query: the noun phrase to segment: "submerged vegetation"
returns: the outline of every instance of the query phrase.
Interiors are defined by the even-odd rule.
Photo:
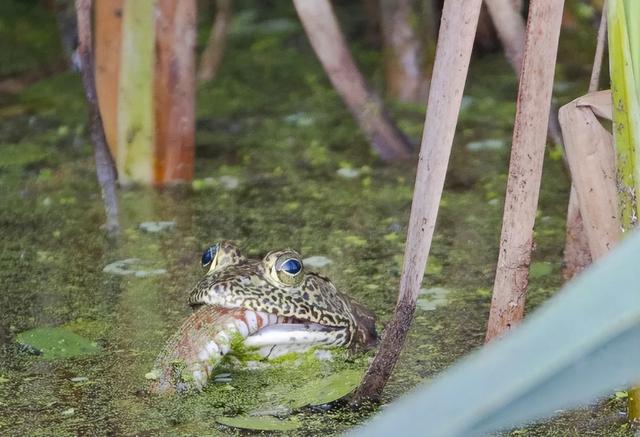
[[[0,93],[0,255],[2,259],[0,305],[0,435],[71,435],[96,431],[121,435],[140,433],[190,435],[227,434],[247,416],[255,415],[270,426],[286,426],[292,435],[337,434],[365,421],[374,411],[352,411],[339,404],[326,407],[319,401],[293,399],[332,374],[361,375],[372,355],[346,356],[344,351],[333,351],[333,361],[318,360],[314,353],[275,362],[238,366],[232,361],[216,370],[218,377],[201,394],[163,399],[142,394],[145,377],[163,343],[188,313],[187,294],[200,275],[198,254],[214,240],[236,239],[249,256],[259,256],[275,248],[294,247],[306,256],[323,256],[332,262],[319,269],[341,289],[368,305],[378,315],[381,329],[391,316],[402,266],[402,253],[413,186],[414,162],[384,165],[376,157],[330,85],[310,49],[291,5],[271,8],[239,1],[227,43],[227,53],[214,83],[202,84],[197,91],[196,168],[192,186],[155,190],[136,186],[120,191],[122,237],[116,244],[97,229],[104,219],[86,128],[86,111],[79,76],[69,72],[49,73],[21,85],[22,90]],[[438,303],[419,308],[405,350],[382,399],[389,402],[483,343],[497,253],[510,138],[515,108],[516,77],[498,52],[473,59],[426,276],[424,296],[437,295]],[[552,147],[546,153],[527,305],[529,310],[547,299],[562,283],[560,262],[569,184],[559,149]],[[61,59],[52,16],[35,1],[2,1],[0,41],[16,40],[12,50],[0,50],[0,77],[24,77]],[[623,391],[591,407],[565,413],[547,422],[513,431],[513,435],[631,435],[618,413],[625,408]],[[69,359],[54,359],[30,354],[15,344],[21,333],[39,327],[58,327],[95,343],[98,352]],[[586,87],[593,48],[591,44],[574,57],[560,55],[555,95],[562,103]],[[381,88],[382,72],[377,49],[353,38],[354,57],[375,86]],[[417,143],[422,128],[424,107],[405,103],[391,107],[402,129]],[[166,273],[145,277],[113,275],[102,270],[110,263],[135,257]],[[142,231],[139,224],[151,221],[175,222],[175,226],[157,233]],[[364,26],[346,3],[340,16],[356,29]],[[560,53],[574,53],[584,40],[565,38]],[[207,28],[211,17],[200,17],[200,28]],[[19,16],[20,32],[8,24]]]

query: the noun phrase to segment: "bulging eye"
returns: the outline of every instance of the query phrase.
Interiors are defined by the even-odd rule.
[[[303,265],[300,259],[290,256],[293,255],[289,253],[282,256],[278,259],[275,265],[276,274],[279,281],[284,284],[290,286],[298,286],[303,280]]]
[[[211,246],[204,251],[202,255],[201,261],[203,268],[206,268],[210,266],[213,261],[218,250],[218,244]]]
[[[295,259],[287,259],[281,264],[280,269],[280,270],[285,272],[291,275],[296,275],[302,270],[302,266],[301,262]]]

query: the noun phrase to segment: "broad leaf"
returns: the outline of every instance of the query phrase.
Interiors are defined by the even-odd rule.
[[[17,335],[16,341],[29,350],[48,359],[67,358],[94,353],[101,350],[95,343],[64,328],[53,327],[53,328],[46,327],[44,328],[38,328],[23,332]]]
[[[300,408],[309,405],[314,406],[326,404],[342,398],[352,392],[358,385],[362,377],[362,372],[354,370],[346,370],[333,374],[326,378],[313,380],[309,382],[292,393],[290,398],[285,400],[285,404],[292,409]]]

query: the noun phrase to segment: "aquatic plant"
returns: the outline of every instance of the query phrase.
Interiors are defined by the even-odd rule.
[[[609,0],[608,5],[609,37],[609,52],[613,106],[613,131],[617,160],[617,183],[620,218],[624,232],[637,227],[639,211],[637,196],[640,192],[640,2],[633,0]],[[628,413],[630,420],[640,421],[640,386],[629,391]]]

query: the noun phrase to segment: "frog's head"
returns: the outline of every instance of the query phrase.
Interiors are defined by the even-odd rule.
[[[206,273],[190,294],[189,302],[192,306],[212,305],[230,309],[244,309],[255,312],[257,316],[264,315],[270,316],[271,322],[247,339],[247,343],[258,346],[266,346],[271,344],[296,346],[303,343],[307,346],[320,345],[348,346],[353,349],[370,346],[376,342],[375,317],[372,312],[346,295],[338,291],[329,279],[305,269],[301,257],[295,250],[289,249],[270,252],[262,260],[251,260],[244,257],[238,247],[229,241],[222,241],[206,249],[201,260]]]

